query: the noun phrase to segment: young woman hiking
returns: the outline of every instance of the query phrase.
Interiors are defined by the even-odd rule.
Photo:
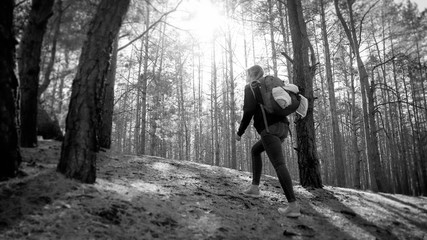
[[[288,134],[289,128],[289,123],[287,117],[280,117],[270,114],[265,111],[263,112],[255,97],[255,92],[251,87],[252,81],[258,80],[262,81],[264,74],[263,70],[260,66],[256,65],[247,70],[247,84],[244,91],[244,97],[243,116],[237,133],[236,140],[240,141],[252,118],[254,119],[254,126],[256,130],[261,137],[261,139],[253,145],[251,152],[252,164],[252,171],[253,175],[252,184],[243,194],[253,197],[257,197],[261,196],[259,188],[260,181],[262,170],[262,162],[261,153],[265,150],[275,170],[282,188],[289,204],[286,208],[279,208],[278,211],[288,217],[298,217],[301,215],[299,205],[296,201],[293,189],[291,177],[286,166],[282,150],[282,143]],[[265,120],[268,124],[268,132],[266,128]],[[263,118],[264,113],[265,119]]]

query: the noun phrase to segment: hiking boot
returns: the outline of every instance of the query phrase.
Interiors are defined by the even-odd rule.
[[[243,192],[244,195],[256,198],[261,197],[260,191],[258,186],[256,185],[251,185],[247,190]]]
[[[279,213],[280,213],[286,216],[287,217],[293,218],[297,218],[297,217],[301,216],[300,207],[296,202],[292,202],[294,203],[289,203],[288,207],[284,208],[280,208],[278,209]]]

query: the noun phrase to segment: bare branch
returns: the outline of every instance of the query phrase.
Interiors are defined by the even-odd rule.
[[[123,46],[119,48],[118,47],[118,52],[119,51],[127,47],[136,41],[141,38],[149,31],[153,28],[159,23],[163,20],[163,18],[170,14],[171,13],[176,11],[179,6],[182,2],[184,0],[181,0],[174,8],[167,12],[161,15],[161,17],[147,28],[145,31],[135,38],[128,43]]]
[[[281,52],[282,55],[289,61],[293,64],[293,62],[294,62],[292,58],[284,52]]]
[[[24,3],[28,1],[29,0],[23,0],[15,4],[15,8]]]
[[[359,29],[358,45],[360,44],[361,40],[362,28],[363,22],[365,18],[367,15],[380,0],[377,0],[375,3],[370,6],[370,7],[365,13],[362,18],[360,22]]]
[[[427,110],[427,108],[426,108],[422,106],[416,105],[415,103],[407,101],[402,100],[398,100],[396,101],[392,101],[380,103],[375,105],[375,111],[378,111],[379,108],[384,105],[391,104],[403,103],[411,106],[414,108],[417,108],[421,110]]]

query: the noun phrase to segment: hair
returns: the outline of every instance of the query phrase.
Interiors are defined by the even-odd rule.
[[[264,73],[263,68],[258,65],[254,65],[247,70],[248,78],[251,81],[258,80],[258,79],[263,77]]]

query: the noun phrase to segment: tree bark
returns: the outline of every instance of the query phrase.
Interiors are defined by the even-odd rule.
[[[118,38],[116,38],[113,43],[113,48],[112,52],[111,61],[108,71],[105,84],[104,96],[102,112],[100,127],[99,131],[99,144],[101,148],[111,149],[111,139],[113,118],[114,106],[114,100],[115,78],[117,65],[118,45]]]
[[[52,9],[54,0],[33,0],[28,22],[26,26],[20,43],[18,64],[20,83],[20,102],[21,136],[20,141],[22,147],[35,147],[37,144],[37,113],[38,93],[40,65],[40,60],[43,37],[46,31],[48,20],[52,14]]]
[[[67,177],[74,178],[86,183],[94,183],[96,179],[96,155],[99,145],[97,139],[97,130],[100,117],[105,78],[107,74],[109,61],[111,56],[113,42],[119,31],[123,17],[126,13],[130,0],[120,0],[114,1],[102,0],[99,5],[96,13],[90,24],[87,39],[83,46],[77,73],[72,86],[72,92],[68,115],[66,121],[66,132],[64,141],[62,145],[60,161],[56,169]]]
[[[288,0],[287,3],[292,41],[294,61],[293,67],[294,73],[294,83],[302,88],[302,94],[309,100],[307,114],[305,118],[299,120],[296,125],[297,135],[297,142],[298,160],[300,176],[300,182],[303,187],[309,187],[322,188],[319,161],[317,153],[315,138],[313,107],[314,102],[313,91],[313,79],[315,70],[315,66],[310,66],[308,53],[310,46],[306,29],[306,25],[303,16],[301,2],[300,0]],[[312,65],[314,62],[312,55]]]
[[[14,72],[15,64],[15,46],[16,44],[13,21],[13,11],[15,4],[14,0],[6,0],[2,2],[2,6],[0,9],[0,28],[2,32],[0,36],[0,65],[0,94],[0,156],[2,156],[0,162],[0,180],[4,180],[16,176],[21,161],[21,157],[18,142],[18,136],[16,122],[16,99],[18,82]]]

